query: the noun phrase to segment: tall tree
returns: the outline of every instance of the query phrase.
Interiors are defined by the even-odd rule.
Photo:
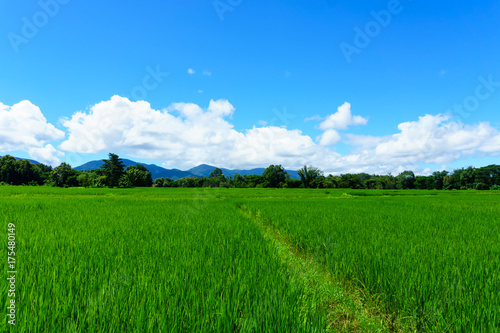
[[[468,189],[472,188],[474,183],[475,175],[475,171],[474,173],[475,168],[471,166],[468,167],[461,172],[460,177],[461,186]]]
[[[128,166],[123,177],[127,177],[130,182],[130,186],[135,187],[151,187],[153,182],[151,174],[148,169],[144,166],[140,164],[133,166]]]
[[[287,174],[284,168],[280,165],[271,165],[263,172],[262,177],[267,184],[268,187],[273,187],[277,188],[285,182],[287,177]]]
[[[101,167],[103,173],[106,178],[106,186],[112,187],[119,186],[119,182],[120,178],[124,175],[124,170],[125,166],[122,160],[118,155],[109,152],[109,160],[103,160],[104,164]]]
[[[433,178],[433,185],[434,189],[442,190],[443,189],[443,185],[444,177],[448,175],[448,171],[444,170],[442,171],[437,171],[433,172],[432,176]]]
[[[414,188],[415,178],[415,174],[411,171],[405,171],[401,173],[396,177],[397,181],[397,187],[400,189],[412,189]]]
[[[320,169],[310,166],[305,166],[297,171],[305,188],[307,188],[311,187],[312,182],[318,177],[323,175],[323,173]]]
[[[216,168],[209,174],[209,178],[217,178],[223,176],[222,170],[220,168]]]
[[[70,165],[66,163],[62,163],[57,167],[52,170],[50,174],[50,180],[53,186],[63,187],[64,186],[78,186],[78,182],[77,178],[79,174],[79,172],[73,169],[72,169]]]
[[[418,189],[431,189],[433,188],[432,184],[433,180],[432,176],[416,176],[416,178],[414,184],[415,188]]]
[[[52,168],[53,167],[42,164],[35,164],[34,167],[36,171],[39,185],[43,185],[46,181],[49,181],[50,173],[52,170]]]
[[[0,177],[1,181],[5,182],[5,183],[13,185],[17,185],[21,184],[20,181],[20,177],[18,173],[16,168],[17,160],[13,156],[7,155],[0,158]]]

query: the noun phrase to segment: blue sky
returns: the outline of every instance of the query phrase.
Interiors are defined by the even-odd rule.
[[[441,169],[499,164],[500,146],[500,4],[496,1],[366,1],[359,3],[341,0],[240,1],[236,0],[204,1],[107,1],[44,0],[38,1],[2,1],[0,8],[0,153],[33,158],[52,165],[67,162],[75,166],[94,159],[105,158],[109,152],[140,161],[184,169],[203,163],[232,168],[240,168],[281,164],[289,168],[312,164],[330,173],[354,172],[397,173],[408,168],[423,175]]]

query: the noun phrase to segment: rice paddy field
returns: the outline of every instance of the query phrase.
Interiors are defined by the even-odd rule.
[[[1,299],[4,313],[0,328],[5,332],[500,332],[500,191],[420,191],[272,189],[192,189],[172,188],[102,189],[31,187],[8,187],[0,187],[0,236],[5,244],[3,260],[4,275]],[[10,304],[15,303],[15,326],[9,323]],[[15,296],[10,279],[15,266]]]

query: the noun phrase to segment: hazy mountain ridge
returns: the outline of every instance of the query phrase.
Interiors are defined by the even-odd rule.
[[[217,167],[209,165],[202,164],[185,171],[177,169],[168,169],[152,164],[139,163],[128,159],[123,159],[125,166],[135,165],[140,164],[146,167],[151,173],[153,179],[166,177],[175,180],[186,177],[209,177],[210,173]],[[265,168],[256,168],[248,170],[238,169],[233,170],[224,168],[220,168],[226,177],[232,177],[237,173],[241,175],[260,175],[264,172]],[[104,162],[101,160],[94,160],[74,168],[77,170],[82,171],[87,171],[100,168]],[[286,170],[290,175],[291,178],[299,179],[299,177],[296,171]]]
[[[197,166],[185,171],[177,169],[167,169],[154,164],[146,164],[127,159],[122,159],[126,167],[139,164],[145,166],[151,173],[153,179],[160,178],[170,178],[174,180],[186,177],[209,177],[210,173],[217,167],[211,165],[203,164]],[[255,168],[247,170],[243,169],[234,169],[220,168],[226,177],[232,177],[236,174],[245,175],[262,175],[266,168]],[[93,160],[74,168],[75,170],[84,171],[88,171],[98,169],[105,163],[101,160]],[[289,170],[285,171],[289,173],[290,178],[299,179],[297,171]],[[25,158],[14,157],[18,160],[27,160],[34,164],[43,164],[37,161]]]
[[[151,173],[153,179],[159,178],[163,178],[167,177],[175,180],[186,177],[197,177],[188,171],[184,171],[177,169],[168,169],[158,166],[154,164],[148,164],[137,162],[127,159],[122,159],[122,160],[126,167],[133,165],[141,164],[148,169]],[[101,160],[94,160],[74,168],[77,170],[82,171],[87,171],[97,169],[101,167],[104,162]]]
[[[235,174],[246,175],[262,175],[266,168],[256,168],[247,170],[241,169],[232,169],[220,168],[222,172],[225,176],[233,177]],[[201,177],[205,176],[208,177],[209,175],[216,167],[210,165],[202,164],[198,166],[190,169],[188,171],[196,175]],[[299,179],[297,171],[286,170],[290,175],[291,178]]]

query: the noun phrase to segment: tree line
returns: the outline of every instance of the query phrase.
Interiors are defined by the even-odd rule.
[[[372,175],[365,173],[334,175],[325,176],[319,168],[305,166],[297,171],[301,179],[292,179],[281,165],[270,165],[262,175],[242,175],[236,174],[231,177],[224,175],[221,169],[217,168],[212,171],[208,177],[187,177],[176,180],[168,178],[160,178],[153,180],[150,172],[142,165],[129,166],[125,168],[123,161],[115,154],[109,153],[109,159],[103,160],[103,165],[98,169],[87,171],[80,171],[73,169],[68,163],[63,163],[55,168],[41,164],[33,164],[27,160],[17,160],[13,157],[8,155],[0,158],[0,185],[44,185],[62,187],[165,187],[216,187],[239,188],[339,188],[362,189],[425,189],[448,190],[500,190],[500,165],[491,165],[479,168],[472,167],[457,169],[452,172],[444,171],[436,171],[428,176],[417,176],[411,171],[405,171],[396,176],[390,175]]]
[[[482,190],[500,190],[500,165],[492,165],[480,168],[469,167],[455,170],[452,174],[447,171],[437,171],[428,176],[417,176],[411,171],[405,171],[396,176],[390,175],[372,175],[365,173],[353,174],[349,173],[336,176],[332,175],[324,176],[322,171],[314,167],[305,166],[297,171],[301,179],[290,178],[281,165],[270,165],[262,175],[242,175],[236,174],[232,177],[227,177],[223,175],[220,169],[216,169],[208,178],[187,177],[175,181],[168,178],[159,178],[155,180],[154,186],[161,187],[209,187],[264,188],[268,187],[275,188],[339,188],[362,189],[425,189],[448,190],[465,190],[469,189]]]
[[[29,186],[44,185],[59,187],[151,187],[153,183],[151,173],[142,165],[137,165],[125,167],[123,161],[115,154],[109,153],[109,160],[103,160],[103,164],[101,168],[89,171],[81,171],[73,169],[69,164],[63,163],[55,168],[41,164],[33,164],[27,160],[18,160],[11,156],[7,155],[0,158],[0,185],[31,185]]]

